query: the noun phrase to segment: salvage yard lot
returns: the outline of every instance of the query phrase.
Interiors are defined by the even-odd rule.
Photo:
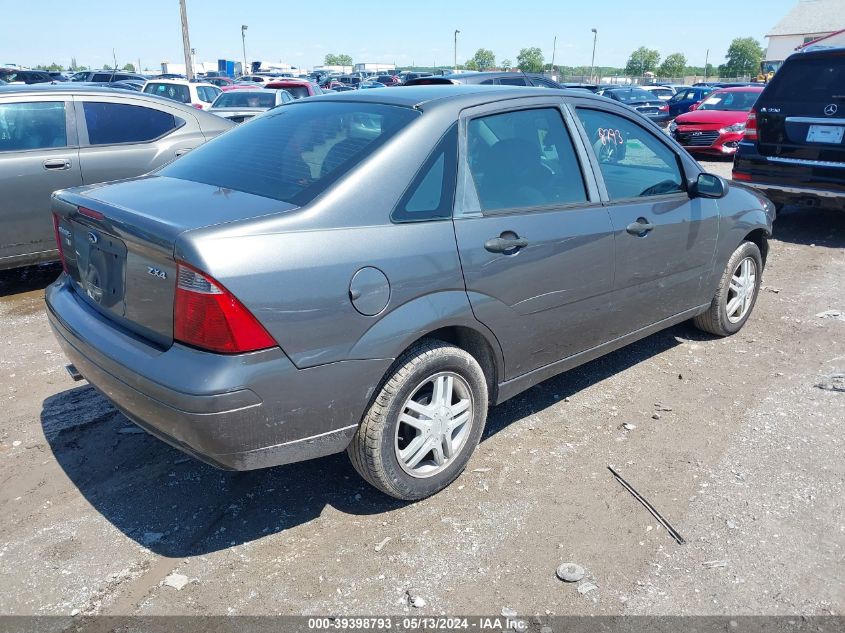
[[[73,383],[44,316],[43,289],[59,271],[55,266],[0,274],[0,397],[4,420],[0,433],[0,612],[7,614],[265,614],[498,613],[506,606],[521,614],[841,614],[845,608],[845,467],[842,426],[845,415],[845,387],[834,375],[845,370],[845,317],[815,315],[845,308],[845,213],[789,210],[777,220],[760,298],[748,324],[734,337],[717,340],[684,323],[538,386],[491,411],[485,437],[464,474],[448,489],[425,501],[409,505],[382,496],[359,479],[344,455],[262,471],[229,474],[199,463],[138,430],[86,383]],[[678,545],[607,471],[610,464],[661,512],[687,540]],[[584,594],[554,578],[556,566],[568,560],[582,565],[597,588]],[[728,176],[730,162],[706,166]],[[183,589],[172,588],[175,573],[187,577]],[[408,607],[409,596],[425,600],[423,608]]]

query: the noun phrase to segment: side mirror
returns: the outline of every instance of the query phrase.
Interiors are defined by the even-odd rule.
[[[718,199],[722,198],[727,194],[729,185],[726,180],[717,175],[706,173],[700,173],[697,178],[690,188],[690,196],[703,198]]]

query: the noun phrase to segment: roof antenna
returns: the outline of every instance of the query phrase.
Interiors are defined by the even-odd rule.
[[[110,80],[109,84],[110,83],[114,82],[115,78],[115,74],[117,69],[117,62],[116,57],[115,50],[113,47],[113,58],[114,62],[113,71]]]

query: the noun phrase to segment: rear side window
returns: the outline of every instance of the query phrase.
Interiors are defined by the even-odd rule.
[[[159,83],[148,83],[144,88],[144,92],[150,94],[166,98],[183,103],[191,103],[190,92],[188,86],[179,84]]]
[[[540,108],[503,113],[474,119],[469,122],[467,136],[467,161],[482,211],[541,206],[557,206],[587,201],[585,186],[580,167],[570,138],[559,111],[553,108]]]
[[[793,103],[800,102],[831,103],[839,96],[839,107],[845,110],[845,103],[842,103],[842,97],[845,93],[845,57],[841,56],[833,58],[802,58],[798,56],[790,58],[774,76],[765,91],[765,99],[767,103]]]
[[[294,99],[300,99],[309,96],[309,92],[307,88],[303,86],[286,86],[282,88],[282,89],[289,93]]]
[[[197,86],[197,92],[200,100],[206,103],[212,103],[217,96],[221,91],[218,89],[205,86]]]
[[[498,84],[504,85],[523,86],[527,85],[525,79],[522,77],[503,77],[498,80]]]
[[[160,137],[178,127],[182,123],[174,115],[146,107],[115,103],[97,102],[84,102],[83,107],[90,145],[100,145],[124,143],[136,143],[150,141]]]
[[[61,102],[36,102],[34,103],[16,103],[0,104],[0,152],[67,147],[65,104]]]
[[[307,203],[372,153],[420,114],[412,109],[375,104],[331,102],[317,102],[274,109],[198,148],[162,169],[160,175],[209,184],[224,189],[242,191],[299,205]]]
[[[611,201],[678,193],[685,190],[677,155],[668,147],[649,132],[626,118],[603,111],[580,108],[576,110],[599,162],[602,175]]]
[[[399,222],[418,221],[451,218],[454,199],[454,191],[457,168],[457,125],[453,125],[438,144],[423,166],[392,214],[392,220]]]

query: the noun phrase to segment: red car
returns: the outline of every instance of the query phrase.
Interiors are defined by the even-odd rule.
[[[287,78],[282,78],[266,84],[263,87],[267,89],[282,89],[287,91],[295,99],[299,99],[320,94],[323,94],[319,86],[306,80]]]
[[[669,130],[673,138],[692,153],[731,155],[735,153],[739,142],[743,138],[747,116],[764,87],[748,87],[724,88],[713,92],[689,112],[680,115],[670,124]]]

